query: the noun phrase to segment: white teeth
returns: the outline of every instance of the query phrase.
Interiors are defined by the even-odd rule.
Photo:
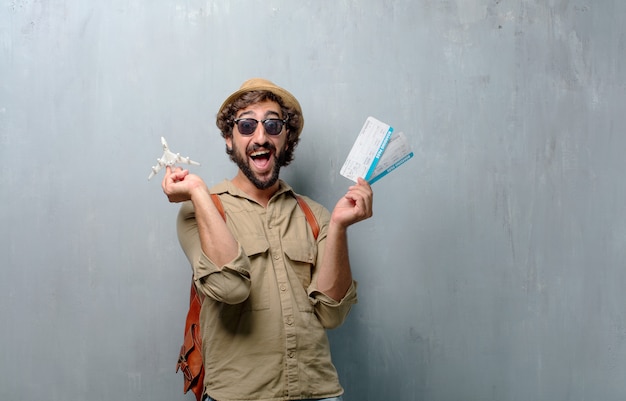
[[[253,157],[256,157],[264,155],[270,153],[267,151],[256,151],[258,152],[254,152],[249,156]]]

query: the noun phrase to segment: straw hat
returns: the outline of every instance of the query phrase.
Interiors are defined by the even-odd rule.
[[[289,92],[266,79],[260,78],[253,78],[246,81],[241,85],[240,89],[230,95],[223,103],[219,110],[218,114],[220,114],[228,105],[232,103],[245,93],[253,91],[268,91],[279,97],[286,107],[295,109],[299,115],[300,124],[295,133],[299,136],[303,128],[304,120],[301,107],[297,99]]]

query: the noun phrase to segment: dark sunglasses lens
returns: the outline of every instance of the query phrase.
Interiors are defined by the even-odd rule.
[[[239,132],[243,135],[249,135],[253,133],[256,129],[257,125],[257,121],[253,119],[240,119],[242,120],[238,120],[237,125]]]
[[[268,119],[264,121],[264,128],[267,134],[272,135],[277,135],[281,133],[283,125],[283,121],[278,119]]]

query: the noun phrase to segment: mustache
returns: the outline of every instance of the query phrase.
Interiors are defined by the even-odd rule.
[[[247,150],[248,153],[254,152],[260,149],[270,150],[271,151],[275,153],[276,153],[276,148],[272,143],[268,142],[267,142],[263,144],[256,144],[256,143],[249,146]]]

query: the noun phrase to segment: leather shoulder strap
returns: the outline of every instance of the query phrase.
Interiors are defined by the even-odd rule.
[[[319,233],[320,229],[317,221],[312,211],[309,206],[304,199],[300,196],[296,194],[296,199],[300,207],[304,213],[308,223],[312,230],[315,239],[317,240]]]
[[[226,221],[226,217],[224,209],[220,198],[219,195],[215,194],[212,194],[210,195],[213,201],[213,202],[218,210],[224,221]]]
[[[317,240],[320,230],[318,222],[309,206],[303,198],[298,195],[294,195],[297,201],[299,206],[304,213],[307,221],[312,230],[313,236]],[[223,219],[226,220],[225,212],[219,195],[215,194],[211,194],[211,197],[215,205]]]

